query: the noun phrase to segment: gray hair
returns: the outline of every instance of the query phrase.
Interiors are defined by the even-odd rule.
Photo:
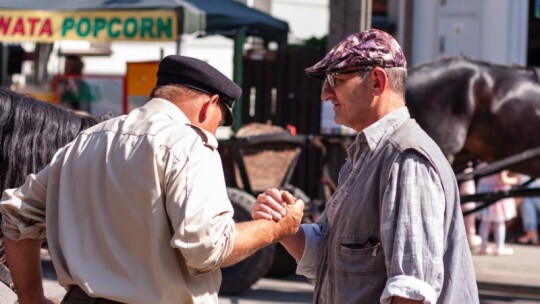
[[[407,73],[407,68],[403,67],[393,67],[389,68],[384,68],[385,73],[386,72],[388,80],[388,84],[392,91],[397,94],[403,97],[405,96],[406,85]]]
[[[159,86],[154,87],[150,95],[150,98],[160,98],[165,99],[170,101],[189,100],[193,99],[197,97],[201,94],[204,94],[197,91],[181,85],[175,84]]]

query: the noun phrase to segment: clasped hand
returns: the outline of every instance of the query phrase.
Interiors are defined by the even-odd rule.
[[[258,195],[256,201],[252,207],[252,215],[253,219],[262,219],[271,220],[278,222],[287,217],[291,217],[294,221],[295,227],[300,224],[303,214],[304,203],[302,200],[294,198],[289,192],[273,188],[267,190],[263,193]]]

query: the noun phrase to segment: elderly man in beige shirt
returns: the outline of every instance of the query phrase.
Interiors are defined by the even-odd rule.
[[[83,131],[74,141],[58,151],[48,167],[34,175],[30,175],[23,187],[4,191],[1,206],[7,256],[20,303],[48,303],[43,294],[38,249],[46,237],[59,281],[68,291],[63,303],[89,303],[98,299],[100,303],[216,303],[221,278],[220,267],[236,263],[263,247],[295,233],[298,229],[302,215],[303,203],[284,192],[283,196],[289,203],[286,214],[274,214],[276,221],[259,220],[234,224],[233,209],[227,195],[215,134],[218,125],[232,125],[232,107],[241,92],[239,87],[212,67],[197,59],[181,56],[168,56],[160,63],[157,84],[148,103],[126,115],[112,119]]]

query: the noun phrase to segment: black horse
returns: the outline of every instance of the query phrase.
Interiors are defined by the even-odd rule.
[[[515,66],[502,66],[459,57],[442,59],[410,68],[406,93],[406,102],[412,117],[416,119],[423,129],[435,140],[451,163],[458,168],[465,160],[480,159],[489,163],[518,153],[531,148],[540,147],[540,86],[537,74],[534,70]],[[540,176],[540,158],[535,158],[529,161],[512,165],[507,169],[533,176]]]
[[[73,112],[38,100],[28,95],[22,95],[6,89],[0,88],[0,195],[5,189],[18,187],[23,184],[28,174],[38,172],[48,164],[57,150],[74,139],[79,132],[101,121],[111,117],[113,113],[106,113],[97,119],[90,116],[79,115]],[[9,271],[5,265],[5,259],[2,240],[2,235],[0,231],[0,284],[4,283],[9,286],[12,284]]]

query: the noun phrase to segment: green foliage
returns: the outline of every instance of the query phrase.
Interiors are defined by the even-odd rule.
[[[319,48],[326,49],[327,45],[327,35],[324,36],[320,38],[318,38],[314,36],[303,41],[303,43],[297,44],[292,44],[288,46],[290,47],[302,47],[315,48]]]

